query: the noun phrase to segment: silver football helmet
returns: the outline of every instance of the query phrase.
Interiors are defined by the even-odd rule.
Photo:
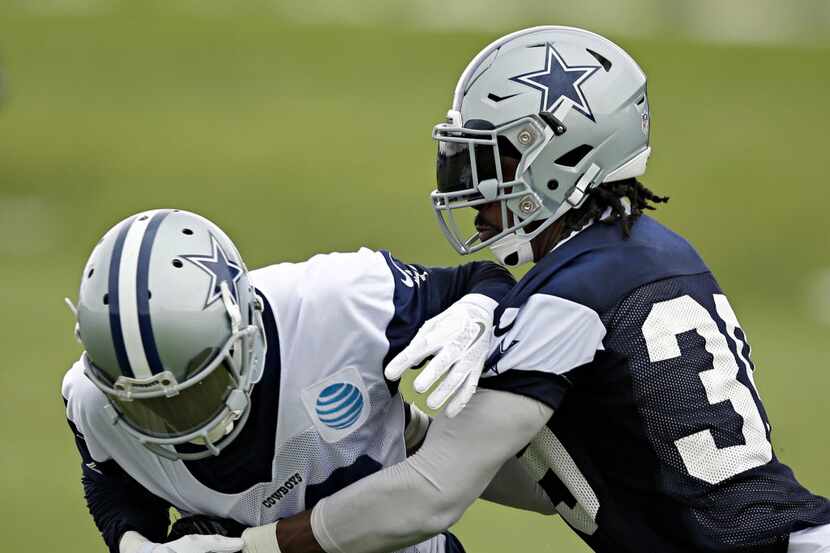
[[[87,377],[108,397],[112,421],[157,454],[170,459],[197,459],[219,454],[240,432],[249,414],[251,389],[262,373],[266,348],[259,301],[250,282],[246,268],[233,242],[213,223],[190,212],[166,209],[143,212],[129,217],[108,231],[93,251],[85,267],[79,291],[76,332],[85,349],[83,360]],[[189,443],[201,446],[182,453],[174,446]]]
[[[600,184],[643,175],[651,149],[649,145],[650,125],[645,73],[623,49],[601,36],[582,29],[554,26],[542,26],[519,31],[501,38],[485,48],[468,65],[457,84],[447,122],[435,125],[432,137],[438,141],[437,188],[432,194],[432,202],[445,236],[460,254],[467,254],[489,247],[504,264],[517,265],[533,260],[530,241],[569,210],[580,206],[592,189]],[[453,213],[456,209],[481,205],[493,202],[501,203],[503,231],[481,243],[478,233],[466,238]],[[505,157],[513,158],[517,164],[514,175],[503,163]]]

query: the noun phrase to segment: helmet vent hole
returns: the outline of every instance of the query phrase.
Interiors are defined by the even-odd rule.
[[[583,144],[573,149],[559,157],[555,162],[558,165],[566,167],[574,167],[578,164],[594,149],[591,145]]]
[[[555,179],[551,179],[547,184],[547,188],[552,191],[556,190],[559,188],[559,184],[557,180]]]
[[[103,299],[103,304],[108,306],[109,302],[108,294],[104,294]]]
[[[148,300],[152,298],[152,294],[150,290],[147,291],[147,296]]]
[[[586,49],[588,53],[592,55],[602,66],[605,71],[608,72],[612,66],[612,63],[606,58],[600,54],[590,49]]]
[[[188,235],[192,235],[194,234],[192,230],[188,228],[184,228],[182,231],[183,234]]]
[[[90,268],[90,269],[87,275],[87,278],[91,278],[93,276],[94,272],[94,268]]]
[[[645,95],[638,100],[636,104],[638,107],[643,105],[646,99]]]
[[[175,259],[172,261],[172,265],[176,268],[182,268],[183,266],[183,264],[181,260],[179,259]]]
[[[138,218],[139,221],[143,221],[148,219],[148,216],[146,215],[144,215]]]

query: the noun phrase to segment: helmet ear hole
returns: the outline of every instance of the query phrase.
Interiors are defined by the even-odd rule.
[[[518,160],[520,160],[522,156],[521,152],[518,149],[507,137],[499,135],[497,139],[499,149],[499,153],[501,157],[509,157]]]
[[[499,162],[501,166],[502,175],[504,180],[512,180],[515,176],[516,166],[522,158],[522,154],[514,144],[506,137],[500,135],[497,139],[500,157]]]
[[[554,163],[558,165],[571,168],[577,166],[593,149],[592,145],[582,144],[560,156]]]
[[[511,266],[515,266],[518,264],[519,260],[519,256],[517,252],[514,252],[505,257],[504,261],[505,265]]]

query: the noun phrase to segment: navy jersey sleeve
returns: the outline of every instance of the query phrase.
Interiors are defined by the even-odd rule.
[[[95,523],[111,553],[119,553],[119,543],[124,533],[131,530],[138,532],[150,540],[156,542],[164,542],[169,524],[169,504],[152,494],[135,481],[113,459],[99,464],[92,458],[84,438],[72,421],[68,421],[75,438],[75,442],[81,457],[82,476],[81,480],[88,509]]]
[[[538,399],[557,409],[571,384],[574,370],[590,363],[615,363],[614,358],[606,352],[604,342],[607,332],[603,317],[634,290],[645,284],[678,275],[703,273],[708,270],[690,244],[652,219],[644,215],[638,219],[629,239],[624,239],[615,225],[594,224],[545,256],[506,296],[495,313],[495,342],[480,382],[482,387],[512,391]]]
[[[498,302],[514,285],[515,281],[509,271],[493,262],[474,262],[456,267],[446,268],[432,268],[419,265],[406,264],[397,260],[388,251],[381,251],[393,275],[395,313],[387,329],[387,334],[390,344],[390,349],[384,361],[384,366],[407,345],[426,321],[442,312],[463,296],[472,293],[482,294]]]

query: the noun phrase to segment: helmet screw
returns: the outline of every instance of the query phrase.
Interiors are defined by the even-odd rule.
[[[528,128],[523,128],[518,134],[518,139],[519,143],[526,146],[532,143],[534,139],[534,134],[532,130]]]
[[[518,207],[521,212],[526,215],[532,213],[538,209],[538,204],[533,198],[533,197],[528,195],[521,199]]]

